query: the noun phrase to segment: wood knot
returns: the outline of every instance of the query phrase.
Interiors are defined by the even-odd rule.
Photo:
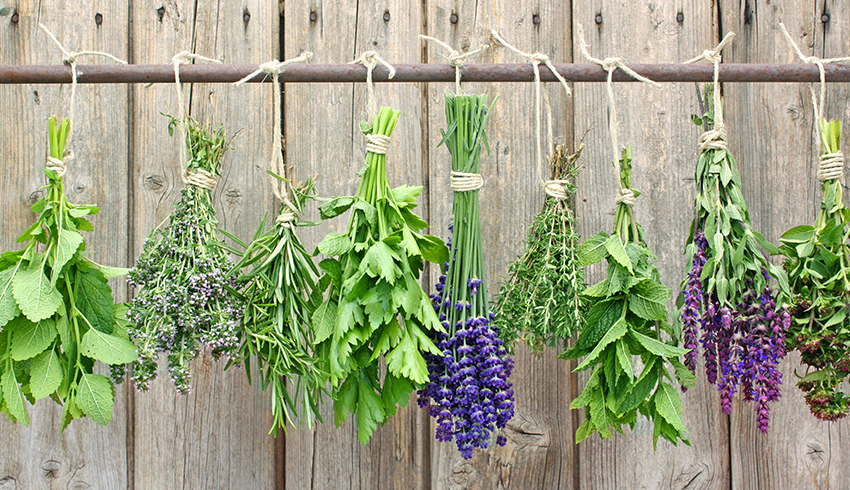
[[[92,486],[86,482],[79,480],[73,482],[69,485],[69,489],[72,490],[84,490],[92,488]]]
[[[44,476],[47,478],[58,478],[58,473],[61,468],[62,464],[55,460],[48,460],[44,462],[41,468],[45,472]]]
[[[821,468],[827,464],[827,459],[825,456],[825,450],[822,444],[815,440],[810,440],[805,443],[805,450],[807,463],[816,467]]]
[[[144,184],[145,189],[155,192],[161,192],[165,184],[165,177],[161,175],[149,175],[144,178]]]
[[[225,191],[224,195],[226,202],[230,205],[237,205],[241,202],[242,198],[242,194],[240,190],[236,188],[230,188]]]
[[[13,477],[9,476],[0,479],[0,490],[18,490],[17,480]]]
[[[42,188],[33,192],[28,196],[27,201],[29,205],[33,205],[34,204],[38,201],[44,196],[45,192]]]
[[[81,194],[86,191],[86,187],[83,183],[78,183],[73,186],[74,190],[77,194]]]

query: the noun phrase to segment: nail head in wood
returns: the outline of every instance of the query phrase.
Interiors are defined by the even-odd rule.
[[[315,11],[311,11],[309,17],[311,22],[316,22],[318,17],[316,12]]]
[[[391,16],[389,11],[388,10],[383,13],[383,20],[386,22],[390,21]]]
[[[603,18],[601,14],[597,14],[595,17],[595,23],[598,25],[602,24],[603,20]]]
[[[682,12],[678,12],[680,13],[677,13],[676,19],[678,23],[682,23],[684,20],[684,16]]]
[[[449,18],[451,24],[457,24],[458,22],[458,16],[457,14],[453,12],[450,16],[450,20]]]
[[[825,13],[823,13],[821,17],[822,24],[823,23],[828,23],[830,19],[830,18],[829,14]]]
[[[96,13],[95,18],[95,22],[97,26],[98,26],[102,25],[103,19],[103,17],[101,13]]]
[[[246,8],[243,13],[243,21],[245,24],[249,23],[251,17],[250,13],[247,8]]]
[[[540,16],[537,14],[533,14],[532,19],[533,24],[535,25],[539,25],[540,23]]]
[[[11,17],[11,21],[13,24],[17,24],[19,21],[19,14],[16,12],[14,12]]]
[[[156,10],[158,17],[159,21],[162,21],[163,18],[165,13],[165,8],[163,5]]]

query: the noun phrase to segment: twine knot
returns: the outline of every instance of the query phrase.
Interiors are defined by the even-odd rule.
[[[283,226],[287,228],[292,228],[293,224],[296,220],[296,215],[293,211],[285,210],[280,213],[277,217],[275,221]]]
[[[616,199],[616,204],[624,204],[628,206],[633,207],[635,203],[635,197],[634,193],[631,189],[627,188],[620,188],[619,193]]]
[[[467,59],[482,52],[490,47],[490,45],[482,44],[478,49],[464,53],[459,52],[446,43],[438,39],[424,35],[420,35],[419,37],[424,40],[433,42],[448,51],[449,55],[445,55],[449,64],[455,68],[455,73],[456,93],[461,94],[461,67]]]
[[[66,173],[67,165],[73,161],[75,157],[73,151],[69,149],[66,149],[61,159],[55,158],[51,156],[47,156],[46,169],[53,171],[61,178]]]
[[[366,151],[372,153],[385,155],[388,153],[391,141],[392,141],[391,137],[380,134],[366,134],[365,136],[367,141],[366,146]]]
[[[181,175],[184,184],[192,185],[196,187],[203,188],[212,191],[215,189],[217,182],[214,175],[204,169],[198,168],[185,170]]]
[[[834,153],[820,154],[820,162],[818,170],[818,179],[823,181],[840,179],[843,175],[844,171],[844,157],[841,151]]]
[[[463,172],[459,172],[453,171],[451,177],[451,189],[455,192],[468,192],[478,190],[483,187],[484,183],[482,176],[480,174]]]
[[[544,184],[544,190],[546,194],[552,197],[560,200],[564,200],[569,197],[565,189],[566,184],[568,184],[568,180],[547,180]]]
[[[699,148],[701,152],[711,149],[722,150],[727,150],[726,137],[726,128],[721,126],[704,132],[700,135],[699,142]]]

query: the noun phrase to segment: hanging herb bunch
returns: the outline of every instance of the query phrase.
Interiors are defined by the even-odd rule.
[[[48,182],[44,196],[31,207],[39,218],[16,241],[26,243],[23,250],[3,253],[0,257],[0,409],[13,421],[28,425],[30,421],[25,400],[31,403],[49,396],[63,407],[61,427],[65,428],[73,419],[88,416],[99,425],[107,425],[111,419],[114,396],[113,381],[92,371],[96,360],[119,367],[136,359],[136,349],[128,339],[123,306],[115,304],[107,279],[125,274],[126,270],[100,266],[89,259],[82,231],[94,231],[86,217],[98,213],[96,206],[70,204],[65,195],[63,182],[65,146],[71,130],[69,120],[49,119],[49,150],[51,162],[45,170]]]
[[[181,196],[166,224],[155,229],[146,239],[135,267],[130,271],[128,283],[136,292],[127,315],[130,322],[130,336],[138,347],[139,357],[133,364],[132,378],[138,390],[146,391],[155,377],[159,351],[167,354],[168,370],[178,393],[187,394],[191,389],[190,361],[207,350],[216,358],[234,359],[238,356],[239,341],[237,327],[242,316],[243,306],[237,291],[239,284],[235,278],[227,276],[233,265],[225,245],[217,231],[217,221],[211,193],[215,176],[219,176],[222,158],[229,146],[222,127],[212,130],[209,125],[201,126],[192,117],[186,117],[185,123],[188,158],[184,168],[187,185],[181,190]],[[173,135],[173,128],[181,122],[172,117],[168,132]]]
[[[594,369],[583,391],[571,404],[572,409],[584,408],[585,420],[577,430],[576,441],[580,442],[596,431],[603,439],[612,437],[611,428],[622,433],[622,426],[626,424],[633,428],[638,412],[654,423],[653,445],[660,436],[676,445],[679,439],[690,445],[686,437],[687,432],[681,418],[682,407],[678,392],[671,383],[673,379],[667,366],[672,367],[677,381],[684,387],[693,387],[694,377],[678,359],[688,351],[676,346],[679,337],[668,322],[666,304],[672,294],[660,281],[659,274],[653,263],[654,256],[645,243],[643,229],[635,220],[632,206],[620,198],[617,205],[613,234],[602,232],[586,239],[578,249],[578,260],[583,267],[607,260],[607,278],[584,291],[582,295],[587,302],[588,311],[576,343],[561,356],[567,359],[577,359],[586,355],[575,371]],[[631,146],[626,146],[619,161],[621,195],[640,195],[631,189]],[[634,368],[634,356],[639,356],[643,367],[639,374]],[[665,341],[661,333],[666,334],[674,340]]]
[[[335,421],[339,426],[352,414],[357,414],[358,438],[365,445],[377,427],[395,414],[399,405],[406,406],[412,390],[428,381],[428,371],[423,353],[441,354],[430,338],[432,333],[443,329],[425,293],[418,282],[425,260],[440,263],[447,261],[448,252],[442,239],[418,233],[429,225],[413,212],[422,187],[401,186],[391,190],[386,173],[386,152],[400,112],[383,106],[371,122],[361,122],[361,130],[367,137],[366,165],[360,172],[361,179],[355,196],[336,197],[320,207],[321,217],[327,220],[351,209],[348,230],[344,233],[331,233],[318,245],[318,251],[329,256],[318,264],[330,279],[327,298],[313,314],[317,355],[327,366],[333,388]],[[379,362],[382,357],[386,362],[386,374],[380,379]]]
[[[850,396],[838,386],[850,375],[850,319],[847,314],[850,296],[850,211],[843,204],[840,177],[843,172],[843,159],[840,155],[841,121],[818,119],[821,141],[821,159],[828,167],[832,159],[832,175],[821,173],[823,195],[819,212],[814,226],[798,226],[787,231],[781,238],[783,245],[779,248],[786,258],[784,265],[792,294],[790,312],[792,319],[787,335],[787,348],[799,350],[808,373],[796,384],[805,392],[805,399],[815,417],[824,420],[836,420],[845,417],[850,409]]]
[[[514,393],[509,379],[513,364],[493,323],[495,315],[489,312],[479,210],[480,154],[483,146],[489,152],[486,134],[486,127],[493,105],[488,106],[488,98],[484,95],[460,95],[446,94],[446,114],[448,130],[443,132],[441,144],[445,143],[452,157],[453,185],[453,218],[452,234],[449,244],[451,259],[446,261],[432,300],[446,331],[434,331],[438,352],[427,357],[430,380],[419,393],[419,406],[429,408],[429,413],[437,422],[436,439],[445,442],[455,440],[462,457],[468,459],[472,457],[473,448],[488,448],[492,432],[503,429],[514,414]],[[507,439],[500,433],[496,439],[497,444],[504,445]]]
[[[578,174],[577,161],[583,148],[583,144],[571,155],[563,145],[558,145],[549,160],[550,178],[563,188],[563,198],[547,194],[542,208],[535,218],[528,232],[523,254],[509,266],[508,278],[494,300],[496,316],[492,323],[509,349],[518,338],[536,352],[540,352],[544,346],[565,343],[577,331],[584,315],[580,293],[585,289],[583,272],[576,257],[576,249],[580,240],[570,200],[574,195],[577,188],[574,182]]]
[[[692,268],[682,286],[683,293],[680,297],[681,321],[685,346],[691,350],[686,357],[686,366],[695,373],[698,354],[697,339],[702,346],[708,382],[718,386],[723,414],[730,414],[733,397],[741,390],[744,400],[755,402],[759,429],[766,433],[769,421],[769,404],[780,397],[781,373],[777,366],[785,354],[785,334],[791,318],[785,309],[777,305],[769,283],[772,276],[787,288],[785,273],[766,261],[761,249],[775,255],[779,250],[753,229],[741,189],[741,182],[736,161],[726,147],[721,111],[719,94],[715,97],[716,85],[707,84],[700,98],[701,107],[706,108],[703,117],[694,117],[695,123],[703,128],[700,144],[701,149],[695,172],[697,195],[694,205],[694,216],[685,254],[692,259]]]

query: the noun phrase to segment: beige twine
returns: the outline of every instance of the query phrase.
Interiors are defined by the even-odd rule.
[[[719,79],[719,67],[722,60],[720,53],[724,48],[735,36],[735,32],[729,32],[717,46],[714,50],[706,50],[699,56],[685,62],[685,64],[690,64],[705,60],[713,63],[714,68],[713,77],[713,86],[714,124],[712,129],[702,133],[699,139],[699,146],[701,153],[712,149],[721,150],[727,150],[726,139],[726,134],[720,90]]]
[[[824,64],[850,63],[850,57],[821,59],[815,56],[806,56],[790,36],[784,24],[780,21],[779,26],[784,37],[800,60],[808,64],[814,64],[818,67],[820,80],[820,93],[819,102],[813,85],[809,85],[815,118],[814,124],[816,140],[820,146],[822,137],[821,135],[819,122],[823,117],[822,109],[825,105],[826,87],[826,79]],[[844,173],[844,157],[842,151],[820,154],[818,173],[818,179],[822,181],[840,179]]]
[[[63,64],[70,66],[72,74],[71,88],[71,92],[69,104],[69,127],[68,136],[66,140],[66,146],[61,159],[56,158],[49,156],[47,158],[46,168],[55,172],[60,177],[65,174],[67,167],[74,159],[74,154],[70,147],[72,139],[72,135],[74,127],[75,99],[78,75],[76,61],[81,56],[100,56],[109,58],[122,64],[128,63],[108,53],[96,51],[84,51],[78,52],[68,51],[60,41],[48,30],[44,24],[39,24],[39,27],[44,30],[59,48],[63,56],[62,60]]]
[[[297,57],[281,62],[276,59],[261,64],[257,70],[240,80],[234,83],[234,86],[240,86],[261,73],[272,76],[273,86],[273,146],[272,151],[273,155],[271,165],[272,171],[279,176],[284,177],[286,172],[282,146],[283,137],[281,123],[281,96],[280,75],[283,68],[291,64],[309,62],[313,56],[312,52],[306,51]],[[271,182],[274,195],[286,208],[277,215],[276,222],[286,227],[291,228],[297,217],[297,209],[290,200],[286,182],[272,176]]]
[[[613,89],[613,73],[618,68],[636,80],[649,84],[657,88],[661,88],[661,85],[637,73],[626,65],[622,58],[610,57],[603,60],[592,57],[588,51],[589,47],[584,38],[584,32],[581,24],[577,24],[577,29],[580,51],[585,59],[602,67],[607,73],[606,87],[609,104],[609,128],[611,145],[613,152],[613,164],[617,170],[617,184],[619,192],[616,202],[634,206],[634,195],[631,190],[623,187],[619,174],[620,150],[618,140],[618,124],[615,99]]]
[[[192,61],[198,61],[212,63],[221,63],[221,61],[194,54],[187,50],[175,55],[172,59],[172,64],[175,75],[175,87],[178,99],[178,127],[182,140],[180,146],[181,170],[181,178],[185,184],[203,188],[211,191],[215,189],[216,183],[215,176],[201,168],[188,170],[187,136],[186,123],[187,113],[185,95],[182,89],[182,84],[180,80],[180,65],[192,63]]]
[[[375,92],[375,85],[373,81],[372,74],[375,67],[380,64],[386,67],[389,72],[388,79],[392,79],[396,72],[395,68],[378,55],[377,51],[366,51],[353,61],[348,64],[361,64],[367,68],[367,72],[366,83],[368,96],[367,105],[367,110],[370,121],[377,115],[378,111],[377,99]]]
[[[542,62],[555,75],[563,87],[567,96],[571,97],[572,93],[565,79],[557,72],[548,55],[541,53],[526,53],[507,43],[494,28],[491,32],[495,39],[507,49],[531,62],[534,74],[536,131],[536,152],[538,164],[536,166],[539,180],[547,194],[557,199],[566,199],[568,196],[563,188],[567,181],[561,180],[548,180],[543,178],[543,172],[540,168],[548,165],[549,156],[544,158],[542,150],[541,135],[541,84],[539,66]],[[547,117],[547,141],[549,150],[554,150],[553,121],[551,107],[547,91],[543,91],[543,96]]]
[[[477,49],[462,54],[446,43],[436,38],[424,35],[418,36],[425,41],[430,41],[435,43],[449,52],[449,54],[445,55],[449,64],[455,68],[455,80],[456,88],[455,93],[458,95],[462,94],[461,81],[461,68],[463,64],[467,59],[484,51],[489,48],[489,45],[483,44]]]
[[[481,189],[484,184],[483,177],[479,174],[453,171],[451,175],[451,189],[455,192],[466,192],[475,191]]]

